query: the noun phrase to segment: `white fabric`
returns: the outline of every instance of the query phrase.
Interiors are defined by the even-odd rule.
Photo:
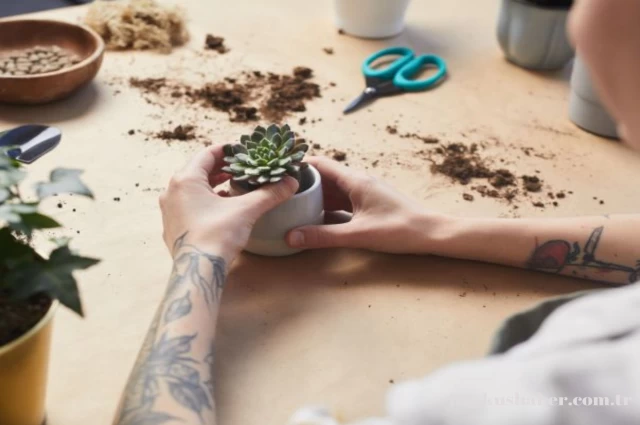
[[[550,315],[533,337],[503,354],[452,365],[422,378],[398,384],[387,394],[387,418],[366,420],[356,425],[600,425],[604,424],[627,425],[640,425],[640,283],[623,288],[602,291],[578,299],[560,307]],[[614,405],[599,405],[607,402]]]

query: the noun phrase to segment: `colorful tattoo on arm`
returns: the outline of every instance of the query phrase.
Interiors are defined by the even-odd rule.
[[[597,258],[597,249],[605,227],[601,226],[592,231],[583,249],[577,241],[572,244],[565,240],[552,240],[539,245],[537,239],[535,248],[526,266],[531,269],[553,273],[570,273],[574,275],[593,279],[594,277],[579,274],[589,271],[593,271],[601,275],[614,272],[620,272],[627,275],[626,282],[633,283],[637,281],[640,271],[640,261],[637,261],[634,267],[610,262],[602,261]]]

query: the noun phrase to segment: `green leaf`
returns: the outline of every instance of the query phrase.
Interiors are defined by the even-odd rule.
[[[293,139],[295,143],[295,136],[293,132],[289,131],[282,135],[283,140],[287,140]]]
[[[245,181],[250,179],[251,177],[251,176],[244,174],[239,176],[234,176],[232,179],[232,180],[237,181]]]
[[[240,153],[248,153],[248,151],[246,147],[240,144],[235,144],[237,145],[233,145],[232,149],[233,151],[233,155],[236,155]]]
[[[263,138],[266,133],[266,129],[265,128],[261,126],[258,126],[254,129],[254,133],[258,133],[262,135]]]
[[[242,135],[240,139],[240,143],[246,146],[248,142],[249,144],[251,140],[251,139],[249,135]]]
[[[243,171],[247,170],[247,166],[239,163],[233,163],[235,164],[231,164],[229,168],[234,172]]]
[[[281,176],[277,176],[275,177],[271,177],[269,181],[271,182],[269,183],[276,183],[282,180],[283,177]]]
[[[226,166],[221,168],[221,172],[222,171],[226,173],[233,174],[236,172],[230,167]]]
[[[294,148],[291,153],[304,152],[306,153],[309,149],[309,147],[307,144],[301,143],[294,147]]]
[[[285,174],[287,170],[285,169],[287,168],[278,168],[270,171],[270,175],[273,176],[280,176]]]
[[[37,293],[44,293],[59,301],[65,306],[83,317],[83,312],[76,281],[73,275],[73,271],[86,269],[97,264],[99,260],[74,255],[66,245],[54,250],[47,261],[27,263],[8,274],[7,281],[13,296],[21,299],[25,299]]]
[[[293,139],[290,139],[286,141],[279,150],[278,153],[280,157],[284,156],[293,148],[294,144],[294,143]]]
[[[47,197],[62,193],[71,193],[93,198],[93,195],[91,191],[81,180],[79,176],[82,174],[82,170],[58,168],[51,172],[49,183],[38,183],[36,186],[36,191],[39,198],[43,199]]]
[[[300,167],[296,165],[289,164],[285,167],[289,173],[293,173],[294,174],[299,172],[300,171]]]
[[[260,176],[259,176],[257,180],[258,184],[263,184],[267,183],[270,179],[270,177],[268,176],[262,175]]]
[[[290,163],[292,162],[292,161],[291,157],[286,157],[279,160],[279,165],[281,166],[285,166]]]
[[[266,131],[266,138],[270,140],[272,140],[273,136],[280,133],[280,129],[277,125],[273,124],[269,126]]]
[[[11,197],[11,192],[7,189],[0,187],[0,204],[4,202]]]
[[[8,168],[6,169],[0,169],[0,187],[7,188],[19,184],[26,176],[26,172],[21,170],[17,168]]]
[[[267,173],[271,171],[271,167],[265,166],[261,166],[256,169],[261,173],[266,172],[268,172]]]
[[[250,168],[245,170],[245,174],[249,175],[250,176],[256,176],[260,175],[260,170],[257,168]]]
[[[252,149],[256,149],[258,145],[255,143],[251,141],[248,141],[245,146],[250,150]]]
[[[278,164],[279,158],[277,158],[277,157],[270,160],[266,163],[267,166],[272,167]]]
[[[33,230],[57,228],[62,226],[57,221],[45,215],[38,213],[29,213],[25,214],[20,214],[21,221],[10,223],[10,227],[14,230],[22,233],[29,237],[32,235]]]
[[[224,162],[226,162],[228,164],[232,164],[238,162],[238,160],[233,156],[227,156],[229,157],[224,157]]]
[[[228,157],[232,157],[234,154],[232,145],[228,144],[225,144],[223,148],[224,155]]]
[[[274,149],[278,149],[282,144],[283,140],[281,135],[280,134],[276,134],[272,137],[271,142],[273,143],[274,147]]]
[[[289,132],[291,131],[290,126],[287,124],[286,124],[282,126],[280,130],[280,134],[284,135]],[[285,140],[287,139],[285,138],[284,138]]]
[[[254,132],[251,136],[251,141],[255,143],[259,143],[263,140],[264,136],[262,133]]]
[[[250,159],[249,155],[242,153],[238,153],[240,154],[236,154],[235,157],[236,159],[242,162],[248,162]]]
[[[0,221],[4,221],[8,223],[18,223],[20,220],[20,215],[17,213],[13,211],[13,205],[0,205]]]
[[[292,161],[296,162],[300,161],[304,158],[305,154],[304,150],[299,152],[296,152],[294,153],[290,156],[292,160]]]

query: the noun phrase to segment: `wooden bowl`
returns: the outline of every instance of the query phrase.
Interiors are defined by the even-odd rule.
[[[95,77],[102,63],[104,52],[104,43],[101,37],[90,29],[83,26],[54,20],[11,20],[0,22],[0,55],[13,51],[31,48],[37,46],[58,46],[79,56],[80,62],[70,67],[47,73],[21,76],[0,76],[0,102],[16,104],[43,104],[64,98],[86,85]]]

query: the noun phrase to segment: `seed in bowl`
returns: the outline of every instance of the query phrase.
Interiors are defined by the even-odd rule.
[[[76,54],[58,46],[36,46],[32,48],[14,51],[0,55],[0,76],[16,76],[33,75],[54,72],[74,65],[80,62],[80,58]]]

